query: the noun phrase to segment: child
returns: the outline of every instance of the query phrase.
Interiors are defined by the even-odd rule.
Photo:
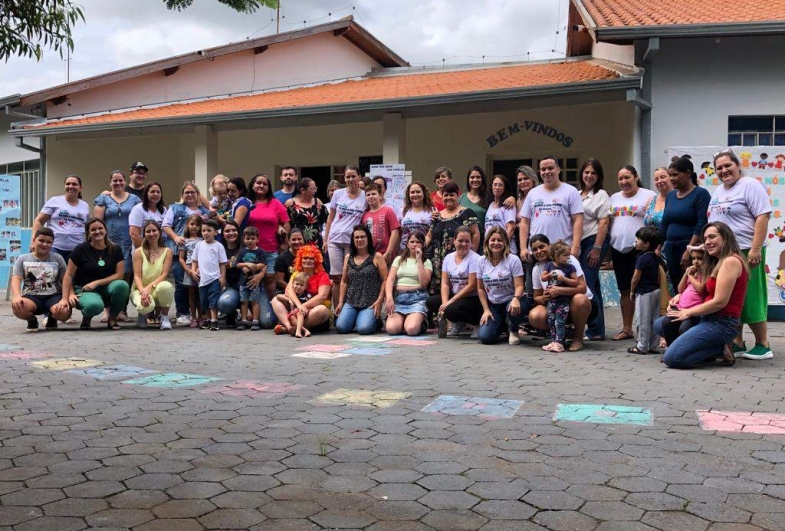
[[[705,288],[705,280],[708,263],[706,259],[703,244],[695,246],[686,246],[692,258],[692,264],[686,271],[678,286],[678,295],[671,299],[669,307],[679,309],[687,309],[703,303],[706,297]],[[668,346],[680,335],[684,333],[700,321],[700,317],[693,317],[680,322],[673,322],[668,316],[663,316],[661,320],[662,332]]]
[[[399,219],[392,208],[383,204],[383,196],[380,186],[374,181],[365,186],[366,200],[368,204],[368,209],[361,218],[361,224],[366,225],[372,234],[375,251],[382,253],[388,267],[392,262],[397,253],[401,230]]]
[[[194,250],[192,260],[194,269],[199,282],[199,292],[202,308],[206,308],[209,312],[209,319],[202,324],[201,328],[215,331],[219,330],[218,321],[218,300],[221,292],[226,286],[226,270],[228,262],[224,246],[216,240],[219,227],[217,221],[209,220],[202,225],[202,242],[198,243]]]
[[[192,258],[193,252],[198,243],[202,241],[201,233],[202,229],[202,219],[200,215],[194,214],[187,219],[186,226],[184,233],[185,243],[180,249],[179,254],[179,260],[184,270],[183,285],[188,286],[191,321],[190,327],[195,328],[200,326],[204,317],[202,308],[199,304],[198,277],[192,263]]]
[[[545,289],[548,285],[574,287],[578,287],[577,270],[570,262],[570,246],[560,240],[553,244],[550,249],[551,261],[544,266],[541,278]],[[564,346],[566,331],[566,322],[569,314],[570,296],[557,296],[547,300],[547,307],[548,321],[552,342],[542,347],[545,351],[557,353],[564,352]]]
[[[251,278],[260,272],[266,272],[267,254],[258,246],[259,234],[257,227],[246,227],[243,232],[243,242],[244,246],[236,255],[236,268],[241,270],[245,275],[245,282],[240,282],[241,315],[242,319],[237,325],[237,330],[245,330],[248,325],[247,319],[249,302],[251,303],[252,319],[250,325],[251,331],[257,331],[261,328],[259,323],[260,313],[261,292],[260,287],[251,288],[246,284]]]
[[[231,210],[232,202],[228,195],[228,184],[229,180],[225,175],[219,174],[212,179],[210,186],[210,191],[211,195],[210,204],[211,216],[217,216],[224,220]]]
[[[656,227],[646,226],[641,228],[636,232],[635,249],[640,252],[635,264],[635,271],[630,285],[631,297],[635,303],[637,345],[629,348],[627,352],[636,354],[659,353],[659,337],[653,326],[654,322],[659,318],[660,310],[660,285],[659,278],[661,261],[655,252],[663,241],[660,231]]]
[[[298,297],[299,305],[293,302],[285,294],[280,294],[275,297],[289,309],[288,317],[290,324],[295,325],[294,335],[298,338],[308,337],[312,334],[304,326],[305,315],[300,310],[298,306],[308,301],[312,296],[306,292],[308,278],[303,272],[294,272],[290,280],[293,288]],[[277,334],[280,329],[276,326]]]

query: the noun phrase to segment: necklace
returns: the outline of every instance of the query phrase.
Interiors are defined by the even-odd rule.
[[[99,259],[98,258],[97,264],[99,267],[103,267],[106,263],[104,259],[104,252],[105,252],[107,248],[105,247],[104,249],[99,252],[99,250],[94,248],[95,252]]]

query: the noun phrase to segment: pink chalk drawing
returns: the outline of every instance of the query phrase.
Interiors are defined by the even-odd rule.
[[[304,388],[306,386],[282,382],[262,382],[250,380],[239,380],[225,385],[208,388],[200,392],[209,394],[212,393],[227,396],[233,396],[255,398],[269,398],[284,394]]]
[[[56,356],[56,354],[44,352],[35,351],[31,351],[19,350],[21,351],[1,352],[0,355],[0,360],[9,359],[23,360],[28,359],[44,358],[48,358]]]
[[[324,344],[315,344],[311,345],[307,345],[302,347],[298,347],[297,350],[306,351],[328,352],[330,353],[335,352],[339,352],[347,349],[352,347],[346,345]]]
[[[711,430],[725,432],[735,432],[765,434],[785,435],[785,414],[743,412],[696,410],[701,425],[704,430]]]

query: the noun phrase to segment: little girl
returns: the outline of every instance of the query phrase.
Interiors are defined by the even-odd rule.
[[[678,286],[678,294],[670,300],[669,309],[688,309],[703,303],[707,295],[705,291],[705,279],[708,264],[706,258],[704,246],[700,245],[687,247],[692,259],[692,264],[686,271]],[[674,322],[667,316],[660,317],[659,331],[669,346],[678,336],[683,334],[700,321],[700,317],[694,317],[678,322]]]
[[[294,335],[298,338],[309,337],[311,334],[309,330],[304,327],[305,316],[299,309],[298,305],[292,301],[285,294],[280,294],[275,297],[290,309],[287,316],[291,325],[295,325]],[[299,303],[304,305],[312,296],[306,292],[308,278],[303,272],[294,272],[290,280],[293,288],[298,298]],[[275,328],[275,334],[282,333],[286,328],[277,326]]]
[[[211,213],[213,212],[222,219],[221,223],[226,220],[226,216],[230,213],[232,206],[232,201],[228,195],[228,186],[229,180],[225,175],[219,174],[212,179],[210,186],[210,191],[211,195],[210,204]]]
[[[578,287],[577,269],[570,262],[570,246],[560,240],[553,244],[550,249],[551,261],[545,264],[541,277],[543,288],[547,291],[547,286],[557,286]],[[541,348],[546,351],[558,353],[564,352],[564,346],[566,331],[566,322],[569,314],[570,296],[554,296],[547,300],[547,310],[549,330],[552,342]]]
[[[199,280],[197,272],[192,266],[192,258],[193,252],[197,244],[202,241],[201,235],[202,219],[200,215],[196,214],[190,216],[187,220],[184,233],[185,243],[180,249],[179,254],[179,260],[185,272],[183,280],[183,285],[188,286],[191,321],[190,328],[196,328],[202,325],[203,313],[199,303],[199,295],[198,288]]]

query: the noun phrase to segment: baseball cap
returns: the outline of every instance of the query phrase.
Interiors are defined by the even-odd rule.
[[[136,162],[132,164],[130,171],[133,172],[137,170],[142,169],[145,171],[149,171],[147,166],[142,162]]]

